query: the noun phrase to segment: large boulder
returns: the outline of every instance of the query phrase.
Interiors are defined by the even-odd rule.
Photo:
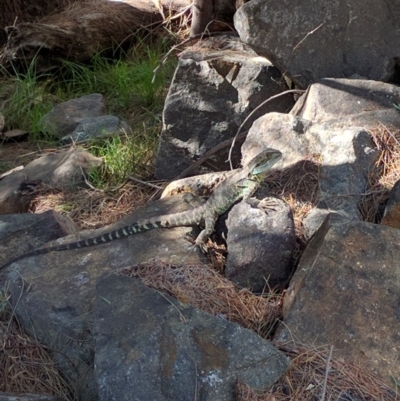
[[[241,43],[237,38],[224,37],[217,39],[209,39],[199,48],[188,49],[181,56],[166,101],[163,113],[163,128],[157,155],[155,175],[159,178],[171,179],[176,177],[196,159],[225,140],[233,138],[239,127],[254,109],[271,96],[283,92],[287,86],[280,73],[267,59],[260,57],[247,46]],[[252,115],[244,129],[248,128],[255,119],[266,112],[273,111],[288,112],[293,104],[293,99],[289,96],[285,96],[267,104]],[[226,147],[221,157],[212,159],[213,165],[221,170],[229,170],[229,164],[223,161],[227,158]]]
[[[308,236],[311,236],[329,213],[335,212],[338,220],[343,218],[361,220],[359,205],[368,183],[368,174],[380,153],[375,149],[370,132],[377,129],[381,124],[400,128],[400,114],[392,104],[400,102],[400,89],[394,85],[376,81],[348,79],[323,79],[312,85],[298,102],[290,114],[270,113],[261,117],[254,122],[242,147],[242,152],[246,158],[251,158],[261,145],[279,149],[283,154],[283,170],[299,164],[302,159],[313,157],[314,163],[318,164],[318,181],[317,196],[314,202],[314,207],[303,222]]]
[[[39,214],[34,214],[28,213],[0,215],[0,267],[8,261],[14,258],[36,249],[42,246],[48,242],[78,231],[76,224],[68,217],[62,215],[52,210]]]
[[[99,391],[100,400],[139,401],[147,400],[156,401],[196,400],[235,401],[235,384],[238,379],[259,390],[271,385],[282,375],[289,365],[288,359],[270,343],[249,330],[221,318],[215,317],[152,289],[147,288],[137,280],[127,277],[108,275],[98,283],[94,309],[95,361],[95,375]]]
[[[333,356],[343,358],[346,363],[353,363],[367,368],[389,385],[400,382],[400,368],[398,358],[400,350],[400,336],[399,331],[400,309],[399,303],[400,285],[399,277],[400,273],[400,230],[389,227],[362,222],[343,222],[339,225],[332,222],[329,216],[310,242],[300,261],[298,268],[292,280],[284,300],[284,322],[279,328],[275,339],[284,342],[294,339],[304,345],[315,347],[326,345],[333,345]]]
[[[400,77],[398,72],[400,47],[400,4],[395,0],[360,1],[356,0],[336,0],[328,2],[301,0],[294,2],[290,0],[253,0],[240,7],[234,18],[234,23],[242,41],[253,47],[259,54],[269,58],[274,65],[284,72],[300,87],[306,88],[310,84],[324,77],[349,77],[357,73],[369,79],[398,82]]]

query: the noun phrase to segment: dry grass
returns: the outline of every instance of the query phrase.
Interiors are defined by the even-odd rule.
[[[248,290],[237,286],[207,266],[176,266],[158,262],[144,264],[121,270],[119,274],[141,279],[145,285],[168,294],[176,298],[180,301],[191,305],[213,315],[235,322],[264,336],[268,334],[278,318],[281,314],[282,302],[281,297],[272,293],[268,293],[263,296],[256,296]]]
[[[128,180],[125,184],[113,190],[82,189],[74,192],[66,190],[57,190],[42,183],[38,184],[26,194],[26,198],[29,202],[27,212],[39,214],[49,210],[54,210],[62,214],[67,215],[77,224],[80,229],[96,229],[112,223],[120,219],[124,216],[143,206],[149,201],[156,191],[153,187],[138,183],[134,183]],[[20,143],[10,143],[5,146],[0,147],[0,174],[20,165],[25,165],[52,150],[33,150],[34,146],[29,141]]]
[[[168,31],[169,35],[176,37],[179,42],[186,40],[189,36],[190,32],[191,8],[191,4],[184,8],[179,12],[177,13],[172,3],[170,9],[165,9],[158,1],[158,9],[163,19],[163,23],[164,29]]]
[[[61,399],[69,401],[76,399],[73,395],[72,389],[60,375],[52,359],[43,346],[23,333],[16,320],[11,314],[8,308],[8,301],[0,294],[1,297],[0,302],[0,374],[0,392],[6,392],[19,394],[24,393],[31,393],[47,395],[56,395]]]
[[[276,344],[285,354],[291,358],[291,363],[287,372],[270,388],[262,394],[256,393],[243,383],[238,383],[236,401],[395,401],[400,399],[400,395],[396,393],[384,383],[369,373],[354,365],[346,364],[339,360],[332,357],[331,350],[327,348],[307,349],[288,344]]]
[[[378,223],[381,216],[381,208],[389,197],[390,191],[395,183],[400,179],[400,130],[381,125],[370,131],[375,147],[381,153],[373,167],[369,172],[368,179],[368,185],[366,193],[364,194],[360,203],[359,208],[364,220],[368,222]]]
[[[306,237],[303,226],[303,221],[308,212],[316,205],[319,186],[319,180],[321,160],[319,155],[310,155],[284,171],[278,171],[274,174],[268,177],[267,182],[267,186],[270,191],[278,195],[288,203],[293,213],[296,233],[297,237],[304,247]]]
[[[48,210],[54,210],[62,214],[66,214],[77,224],[80,229],[96,229],[115,222],[147,203],[154,193],[154,189],[146,186],[133,184],[129,182],[112,192],[108,192],[92,189],[85,189],[77,192],[57,191],[51,188],[41,188],[30,204],[30,211],[37,214],[42,213]]]
[[[40,150],[34,148],[36,146],[29,142],[16,142],[7,144],[7,146],[1,144],[0,140],[0,175],[18,166],[25,165],[41,156]]]

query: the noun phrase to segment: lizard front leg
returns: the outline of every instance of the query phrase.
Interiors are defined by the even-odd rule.
[[[195,242],[196,246],[200,248],[205,251],[207,250],[205,243],[213,232],[214,230],[215,223],[218,217],[218,213],[211,211],[207,211],[205,212],[204,221],[205,227],[200,233],[196,239]]]

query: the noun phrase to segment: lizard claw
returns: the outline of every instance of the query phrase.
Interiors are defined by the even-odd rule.
[[[279,199],[272,197],[268,197],[270,198],[265,198],[260,201],[258,205],[258,208],[263,209],[267,214],[268,212],[268,210],[275,211],[279,206],[281,201]]]
[[[196,252],[200,249],[201,252],[206,253],[207,253],[208,249],[206,245],[204,244],[197,244],[192,241],[191,240],[191,245],[189,245],[189,250],[195,252]]]
[[[197,251],[197,249],[199,249],[203,252],[206,253],[208,249],[204,243],[203,241],[198,241],[193,238],[190,234],[186,234],[184,238],[192,244],[189,247],[190,250]]]
[[[208,246],[204,243],[200,243],[202,244],[197,244],[197,245],[202,252],[206,254],[207,252],[208,254]]]
[[[197,252],[198,247],[194,244],[190,244],[192,245],[189,245],[188,249],[190,249],[188,250],[194,253]]]

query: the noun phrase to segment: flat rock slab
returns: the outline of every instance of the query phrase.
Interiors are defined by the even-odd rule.
[[[27,333],[55,352],[58,367],[68,378],[83,400],[95,400],[96,390],[93,384],[93,352],[92,319],[91,314],[97,281],[103,273],[125,267],[155,260],[160,260],[166,263],[201,264],[206,260],[198,249],[194,250],[192,244],[183,237],[191,231],[190,226],[165,229],[156,229],[103,244],[73,250],[49,253],[23,259],[3,269],[3,279],[0,283],[0,289],[9,291],[11,295],[11,302],[20,325]],[[130,224],[136,221],[157,215],[183,211],[190,206],[179,196],[154,202],[128,216],[116,223],[102,229],[80,232],[78,238],[76,235],[65,237],[59,243],[97,236]],[[30,240],[15,231],[16,241]]]
[[[288,367],[288,359],[268,342],[249,330],[219,318],[214,317],[193,307],[180,303],[175,299],[146,287],[138,280],[113,274],[104,276],[97,286],[97,294],[94,306],[95,354],[95,375],[99,391],[100,400],[139,401],[147,400],[156,401],[231,401],[235,400],[234,388],[237,378],[254,388],[262,389],[274,383]]]
[[[372,80],[394,81],[398,80],[398,56],[400,52],[400,4],[395,0],[379,0],[366,2],[358,0],[336,0],[327,2],[300,0],[294,4],[291,0],[254,0],[242,6],[234,16],[234,24],[243,42],[249,44],[260,54],[269,58],[274,65],[287,74],[300,87],[306,88],[310,84],[323,77],[350,77],[355,73]]]
[[[391,377],[400,382],[400,366],[399,361],[400,345],[400,230],[389,227],[362,222],[349,222],[333,225],[328,217],[310,242],[302,257],[297,270],[292,280],[284,301],[284,323],[278,330],[276,340],[280,341],[297,340],[301,343],[315,347],[322,345],[333,345],[333,356],[343,358],[346,362],[357,364],[373,372],[387,383],[393,385]]]
[[[50,241],[78,232],[78,228],[70,218],[62,215],[52,210],[39,214],[34,214],[28,213],[18,214],[0,215],[0,266],[4,265],[7,261],[38,248]]]
[[[400,126],[400,113],[393,105],[400,102],[400,86],[377,81],[361,79],[327,78],[323,78],[310,86],[306,92],[298,101],[293,108],[290,113],[314,123],[329,123],[338,127],[360,126],[371,129],[376,127],[378,122],[390,126]]]

